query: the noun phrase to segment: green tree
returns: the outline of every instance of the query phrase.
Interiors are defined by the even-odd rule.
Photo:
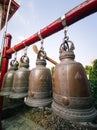
[[[85,66],[86,74],[89,75],[90,75],[90,74],[92,70],[92,66]]]
[[[55,67],[51,67],[51,73],[53,77]]]
[[[92,96],[94,99],[94,104],[97,109],[97,59],[95,60],[94,61],[93,66],[86,66],[85,68],[86,72],[89,76],[90,89],[91,89]]]

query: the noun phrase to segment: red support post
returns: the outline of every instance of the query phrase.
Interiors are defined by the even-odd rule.
[[[14,49],[16,51],[18,51],[24,48],[26,44],[28,46],[40,40],[41,40],[39,35],[41,35],[42,38],[45,38],[63,29],[64,27],[69,26],[74,23],[89,15],[94,13],[97,12],[97,0],[87,0],[81,4],[73,9],[67,13],[62,17],[61,17],[49,25],[44,28],[39,31],[41,32],[36,33],[27,39],[23,41],[11,48],[6,51],[7,54],[11,54],[14,53]]]
[[[7,72],[9,59],[11,58],[11,55],[6,55],[6,52],[8,48],[9,50],[11,43],[11,38],[12,38],[10,34],[7,34],[6,37],[6,44],[3,51],[3,54],[2,59],[3,57],[2,66],[0,80],[0,90],[1,90],[3,78],[6,72]],[[2,116],[2,110],[3,102],[3,98],[4,97],[0,96],[0,130],[2,130],[2,126],[1,122]]]

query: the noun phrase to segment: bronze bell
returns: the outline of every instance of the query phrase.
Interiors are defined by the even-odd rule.
[[[21,98],[22,98],[26,96],[27,96],[28,88],[29,77],[30,71],[28,68],[29,68],[29,59],[26,54],[24,55],[20,58],[20,68],[15,72],[13,82],[12,91],[9,97],[12,98],[18,98],[16,99]]]
[[[41,51],[40,50],[37,56],[36,64],[36,68],[33,68],[30,73],[29,80],[29,84],[28,97],[25,97],[24,101],[26,105],[34,107],[43,107],[49,105],[52,101],[52,79],[50,69],[45,67],[46,66],[46,62],[45,58],[42,58],[41,60],[40,55]],[[42,52],[44,53],[43,50]]]
[[[93,101],[91,96],[90,89],[88,81],[84,68],[81,63],[74,61],[75,55],[73,51],[74,49],[74,45],[71,41],[67,40],[66,39],[62,45],[61,43],[60,50],[60,54],[59,59],[60,57],[60,63],[56,65],[53,80],[53,97],[54,99],[52,105],[53,112],[64,119],[70,120],[72,121],[85,122],[94,120],[97,116],[97,112],[95,108],[93,106]],[[69,42],[70,44],[70,45],[68,44]]]
[[[13,59],[10,63],[10,68],[9,69],[4,76],[1,90],[0,95],[1,96],[8,96],[10,94],[12,87],[14,74],[15,72],[18,68],[18,60],[17,62],[15,58],[14,61]]]

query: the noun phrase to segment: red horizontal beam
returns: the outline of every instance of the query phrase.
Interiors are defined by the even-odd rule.
[[[95,12],[97,12],[97,0],[86,0],[86,1],[73,9],[66,14],[66,23],[68,27],[70,25],[85,17]]]
[[[87,0],[81,4],[73,9],[67,13],[62,17],[61,17],[49,25],[44,28],[39,31],[41,32],[39,32],[42,38],[45,38],[59,31],[65,27],[66,26],[68,26],[87,16],[96,12],[97,10],[97,0]],[[18,51],[24,48],[26,44],[28,46],[40,40],[41,40],[41,39],[38,34],[39,33],[36,33],[27,39],[23,41],[11,48],[6,51],[6,54],[11,54],[15,52],[13,51]]]

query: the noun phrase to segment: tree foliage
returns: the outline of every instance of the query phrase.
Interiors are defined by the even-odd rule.
[[[94,59],[93,66],[86,66],[85,68],[86,72],[89,76],[90,87],[92,95],[94,99],[94,103],[96,108],[97,108],[97,58],[95,61]]]
[[[53,67],[52,66],[51,71],[52,76],[53,76],[55,67]]]

